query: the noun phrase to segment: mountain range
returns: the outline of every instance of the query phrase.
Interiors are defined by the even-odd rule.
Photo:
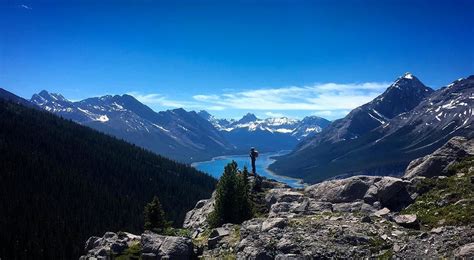
[[[455,135],[473,138],[474,76],[457,80],[447,86],[435,91],[427,87],[412,74],[408,73],[398,79],[382,94],[370,102],[353,110],[345,117],[332,123],[318,135],[304,140],[290,153],[279,158],[269,167],[279,174],[301,178],[310,183],[318,182],[330,178],[338,178],[350,175],[363,174],[400,175],[412,159],[431,153]]]
[[[31,102],[48,111],[63,117],[123,139],[137,145],[176,160],[186,162],[205,160],[212,157],[229,153],[233,150],[232,145],[224,139],[211,123],[201,117],[194,111],[188,112],[183,109],[178,109],[156,112],[129,95],[120,95],[89,98],[76,102],[72,102],[66,99],[61,95],[43,91],[32,96]]]
[[[285,117],[272,117],[264,119],[259,119],[253,113],[248,113],[238,120],[217,119],[204,110],[197,113],[213,124],[230,143],[231,141],[239,153],[248,151],[249,147],[256,147],[262,152],[285,150],[293,149],[299,141],[314,135],[322,131],[322,129],[329,125],[330,121],[320,117],[314,116],[306,116],[302,120]]]
[[[302,120],[290,119],[285,117],[261,119],[250,113],[237,120],[217,119],[205,111],[185,111],[183,108],[156,112],[129,95],[106,96],[90,98],[75,102],[69,101],[60,94],[50,93],[46,91],[32,95],[31,102],[47,111],[120,138],[170,158],[187,163],[207,160],[215,156],[244,153],[254,146],[263,151],[277,151],[294,148],[299,140],[319,132],[328,125],[329,121],[315,116],[307,117]]]

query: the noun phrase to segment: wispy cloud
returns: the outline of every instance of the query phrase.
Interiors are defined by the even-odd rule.
[[[153,105],[158,105],[166,107],[179,108],[179,107],[186,108],[192,107],[194,106],[194,102],[181,101],[171,99],[164,95],[160,94],[145,94],[138,92],[130,92],[126,94],[128,94],[134,97],[141,102],[146,104]]]
[[[202,103],[221,106],[227,108],[246,110],[271,110],[275,111],[296,110],[329,111],[342,110],[350,110],[367,102],[373,99],[388,87],[389,83],[384,83],[368,82],[370,83],[350,84],[339,84],[335,83],[317,84],[310,86],[293,86],[281,88],[259,89],[229,93],[206,95],[197,95],[193,96],[194,100]]]
[[[219,111],[228,110],[242,110],[243,112],[254,111],[260,111],[264,114],[271,117],[283,116],[284,111],[301,111],[305,114],[311,114],[332,119],[343,117],[351,110],[372,100],[386,89],[390,83],[366,82],[368,83],[354,83],[346,84],[332,83],[316,84],[308,86],[293,86],[278,88],[262,88],[243,91],[229,90],[231,89],[224,90],[220,93],[194,95],[188,99],[182,100],[176,100],[165,95],[156,93],[146,94],[138,92],[132,92],[128,93],[136,98],[141,102],[156,108],[176,108],[180,107],[192,110],[199,110],[201,109]],[[303,111],[311,111],[307,113]]]
[[[19,5],[20,8],[29,9],[27,10],[31,10],[33,9],[29,6],[24,4]]]
[[[276,113],[269,111],[271,112],[265,112],[265,115],[269,117],[282,117],[286,116],[282,113]]]

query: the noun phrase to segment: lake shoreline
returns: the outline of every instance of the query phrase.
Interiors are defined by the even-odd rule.
[[[269,152],[263,153],[259,155],[260,160],[257,159],[257,173],[261,176],[281,182],[295,188],[303,188],[309,185],[304,183],[302,179],[281,175],[278,174],[269,169],[269,165],[270,165],[275,161],[274,157],[281,156],[291,151],[288,150],[284,150],[280,151],[274,152]],[[250,160],[248,154],[239,154],[237,155],[223,155],[214,157],[210,160],[199,162],[194,162],[190,165],[198,170],[199,170],[209,174],[215,178],[219,179],[224,166],[229,162],[233,160],[237,161],[240,166],[247,166],[249,169]]]

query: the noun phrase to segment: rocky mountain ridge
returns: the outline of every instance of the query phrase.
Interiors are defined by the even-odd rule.
[[[170,158],[187,163],[207,160],[217,156],[247,152],[250,146],[256,146],[263,152],[291,149],[296,145],[299,139],[318,133],[330,122],[320,117],[308,117],[301,121],[285,118],[268,118],[262,121],[254,115],[249,113],[239,120],[217,119],[205,111],[196,112],[177,109],[156,112],[129,95],[108,95],[100,97],[88,98],[80,101],[74,102],[68,100],[60,94],[43,91],[32,96],[30,102],[47,111],[125,140]]]
[[[130,95],[114,96],[109,95],[101,97],[91,98],[75,102],[70,101],[59,94],[43,91],[32,96],[31,102],[48,111],[81,124],[126,140],[157,153],[179,161],[188,162],[210,159],[215,156],[231,153],[235,148],[206,120],[193,111],[188,112],[183,109],[178,109],[156,112],[143,104]]]
[[[473,140],[460,137],[455,137],[431,155],[420,159],[412,164],[445,165],[437,170],[427,167],[413,173],[413,167],[408,168],[405,178],[374,176],[356,176],[344,179],[327,181],[300,189],[292,189],[271,180],[262,180],[263,205],[267,208],[267,213],[259,217],[251,219],[239,225],[229,224],[210,230],[205,220],[207,216],[213,209],[214,197],[198,202],[193,210],[189,211],[183,226],[191,231],[188,238],[164,238],[156,234],[150,242],[150,233],[145,232],[141,237],[142,259],[160,259],[165,258],[188,259],[198,257],[206,259],[224,258],[251,259],[304,259],[327,258],[364,258],[368,257],[389,258],[409,258],[474,257],[474,220],[470,210],[474,210],[474,167]],[[106,234],[103,238],[93,237],[86,244],[87,255],[80,258],[85,260],[94,257],[106,259],[114,247],[114,243],[125,243],[108,237],[116,237],[118,234]],[[447,208],[459,215],[455,217],[436,213]],[[427,215],[421,209],[422,205],[432,207],[433,216]],[[428,199],[432,192],[441,192],[439,197]],[[456,192],[448,187],[463,191],[462,196],[453,196]],[[259,179],[251,176],[250,181],[255,183]],[[449,172],[444,170],[447,165],[451,165]],[[170,239],[174,246],[170,250]]]

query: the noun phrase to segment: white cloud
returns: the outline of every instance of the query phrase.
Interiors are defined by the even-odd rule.
[[[362,83],[341,84],[335,83],[316,84],[308,86],[293,86],[278,88],[263,88],[243,91],[225,90],[221,93],[203,94],[194,95],[190,99],[182,100],[177,100],[170,98],[166,95],[153,93],[149,94],[145,94],[138,92],[134,92],[128,93],[142,102],[157,109],[164,108],[183,108],[191,110],[198,110],[202,109],[214,111],[231,111],[242,110],[243,112],[254,111],[265,111],[265,115],[274,117],[283,116],[282,112],[295,114],[297,112],[301,114],[311,114],[332,119],[343,117],[351,110],[370,101],[383,92],[389,85],[389,83],[366,82]]]
[[[298,87],[294,86],[281,88],[259,89],[229,93],[206,95],[196,95],[192,98],[198,102],[202,102],[207,104],[216,105],[231,109],[250,110],[274,110],[278,111],[293,110],[306,110],[321,111],[344,110],[349,110],[368,102],[373,99],[388,87],[389,83],[382,83],[370,82],[368,83],[346,84],[329,83]]]
[[[128,94],[134,97],[141,102],[148,105],[159,105],[164,107],[179,108],[187,108],[194,105],[194,102],[180,101],[170,99],[166,96],[165,95],[152,93],[153,94],[143,94],[139,92],[130,92],[126,94]]]
[[[20,4],[22,5],[19,5],[19,7],[30,10],[32,10],[32,8],[31,7],[24,4]]]
[[[265,115],[271,117],[284,117],[285,115],[281,113],[267,112],[265,112]]]

